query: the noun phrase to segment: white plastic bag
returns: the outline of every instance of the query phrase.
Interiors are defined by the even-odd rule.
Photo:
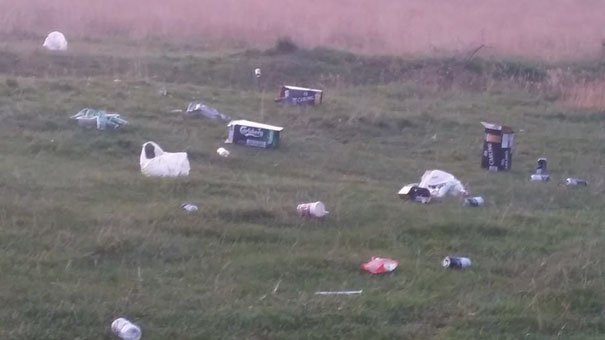
[[[142,174],[146,176],[172,177],[181,176],[188,176],[190,170],[190,166],[186,152],[178,152],[176,153],[164,152],[158,144],[150,141],[143,144],[140,156],[140,165]]]
[[[451,174],[440,170],[427,170],[423,175],[419,187],[428,189],[433,197],[441,198],[447,196],[454,196],[463,195],[467,193],[461,182]]]
[[[67,50],[68,43],[63,33],[56,31],[49,33],[44,42],[42,46],[48,49],[48,50],[59,51],[63,51]]]

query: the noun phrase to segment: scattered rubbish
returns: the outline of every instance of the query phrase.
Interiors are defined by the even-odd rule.
[[[401,199],[408,199],[415,202],[426,204],[430,202],[431,198],[430,191],[426,188],[419,188],[417,182],[413,184],[409,184],[403,187],[398,193],[398,194]]]
[[[330,213],[325,209],[325,204],[320,201],[315,202],[299,204],[297,207],[297,211],[300,217],[309,217],[322,218]]]
[[[230,156],[230,152],[226,149],[222,147],[217,149],[217,153],[222,157],[226,158]]]
[[[174,109],[169,112],[174,113],[180,113],[184,111],[181,109]]]
[[[186,152],[181,152],[173,153],[163,151],[161,147],[155,142],[150,141],[143,144],[140,156],[140,165],[142,174],[146,176],[172,177],[189,175],[190,167],[188,157]]]
[[[95,128],[99,130],[104,130],[108,128],[117,129],[124,125],[128,123],[125,119],[120,118],[120,114],[114,113],[110,113],[103,110],[92,109],[88,108],[84,108],[76,114],[70,117],[71,119],[75,119],[79,126],[86,128]]]
[[[565,181],[565,185],[570,186],[588,186],[588,181],[583,179],[575,178],[567,178]]]
[[[190,213],[198,211],[199,209],[197,205],[193,203],[189,202],[184,202],[186,203],[181,204],[181,208],[186,211]]]
[[[545,158],[539,158],[537,161],[537,167],[534,174],[531,175],[530,178],[531,181],[535,181],[546,182],[550,180],[550,177],[548,173],[547,164],[547,159]]]
[[[432,197],[441,198],[447,196],[456,196],[466,194],[466,190],[460,181],[456,177],[451,174],[441,170],[427,170],[422,176],[419,185],[420,188],[426,188],[429,190]]]
[[[530,177],[530,181],[539,182],[547,182],[550,180],[550,176],[547,174],[532,174]]]
[[[63,51],[67,50],[68,44],[64,34],[58,31],[54,31],[54,32],[49,33],[44,42],[42,46],[49,50],[58,51]]]
[[[412,201],[425,204],[430,202],[432,197],[441,198],[448,196],[466,195],[467,191],[459,180],[451,174],[441,170],[426,170],[422,176],[420,183],[409,184],[403,187],[398,193],[399,197],[403,199],[409,199]]]
[[[261,76],[261,70],[260,68],[256,68],[254,71],[254,73],[256,78],[260,78]]]
[[[322,103],[323,97],[323,91],[318,89],[314,89],[295,86],[283,85],[280,90],[279,97],[275,99],[275,102],[278,102],[295,105],[318,105]]]
[[[455,269],[462,269],[467,268],[471,266],[471,261],[470,259],[466,257],[462,257],[446,256],[442,261],[442,266],[446,268]]]
[[[465,206],[477,207],[485,205],[484,204],[484,200],[482,197],[478,196],[474,197],[471,197],[465,198],[464,203]]]
[[[315,295],[353,295],[360,294],[364,291],[362,290],[356,290],[352,291],[321,291],[315,292]]]
[[[485,129],[485,139],[483,145],[483,152],[481,164],[481,167],[496,172],[510,170],[512,163],[512,151],[514,140],[514,133],[511,127],[494,124],[491,123],[481,122]]]
[[[227,126],[228,137],[225,143],[232,143],[242,145],[264,148],[278,148],[280,133],[283,129],[283,127],[274,126],[245,120],[235,120],[230,122]]]
[[[547,159],[545,158],[539,158],[537,161],[538,166],[537,167],[535,171],[536,174],[548,174],[547,163]]]
[[[192,102],[188,104],[186,111],[190,116],[199,117],[204,117],[217,120],[221,120],[225,122],[231,121],[230,117],[220,112],[216,109],[205,104],[201,102]]]
[[[362,269],[372,274],[380,274],[394,271],[400,262],[389,258],[376,257],[372,257],[370,261],[361,265]]]
[[[122,340],[138,340],[141,338],[142,332],[139,326],[136,325],[124,318],[118,318],[112,322],[111,327],[112,333],[116,336]]]

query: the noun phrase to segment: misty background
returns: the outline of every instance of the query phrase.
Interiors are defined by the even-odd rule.
[[[327,46],[372,54],[417,54],[440,55],[466,52],[485,44],[481,53],[487,54],[535,57],[551,60],[602,56],[605,49],[605,2],[596,0],[463,0],[449,1],[427,0],[308,0],[303,2],[290,0],[120,0],[86,1],[70,0],[0,0],[0,34],[23,36],[43,36],[54,30],[62,31],[70,38],[100,39],[121,37],[127,39],[157,39],[196,44],[215,42],[252,47],[264,47],[273,44],[278,37],[289,37],[296,43],[304,47]]]

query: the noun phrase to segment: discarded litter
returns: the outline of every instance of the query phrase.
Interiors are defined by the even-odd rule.
[[[514,133],[511,127],[494,124],[491,123],[481,122],[485,129],[485,139],[483,145],[483,152],[482,156],[481,167],[489,170],[490,171],[503,171],[510,170],[512,163],[512,151],[514,140]]]
[[[532,174],[530,177],[530,181],[537,182],[547,182],[550,180],[550,176],[547,174]]]
[[[190,166],[187,154],[186,152],[181,152],[173,153],[163,151],[161,147],[155,142],[150,141],[143,144],[140,156],[140,165],[142,174],[146,176],[172,177],[181,176],[187,176],[190,170]]]
[[[266,148],[277,148],[279,143],[280,133],[283,129],[283,127],[275,126],[244,120],[235,120],[230,122],[227,126],[228,137],[225,143],[231,143],[255,147]]]
[[[186,202],[182,204],[181,203],[181,208],[186,211],[191,213],[199,210],[198,206],[195,204],[190,202]]]
[[[207,105],[202,102],[192,102],[188,104],[186,112],[188,115],[196,117],[204,117],[217,120],[221,120],[228,123],[231,119],[228,115],[223,114],[216,109]]]
[[[222,147],[217,149],[217,154],[221,156],[222,157],[226,158],[230,156],[230,152],[226,149]]]
[[[141,338],[142,332],[139,326],[136,325],[124,318],[118,318],[112,322],[111,327],[112,333],[119,338],[123,340],[138,340]]]
[[[254,71],[254,73],[256,78],[260,78],[261,76],[261,70],[260,68],[256,68]]]
[[[353,295],[360,294],[364,291],[362,290],[356,290],[352,291],[321,291],[315,292],[315,295]]]
[[[542,157],[537,160],[537,167],[535,171],[536,174],[548,174],[548,169],[547,164],[548,162],[546,158],[542,158]]]
[[[295,105],[318,105],[322,103],[323,97],[323,91],[318,89],[307,88],[295,86],[283,85],[280,90],[279,97],[275,99],[275,102],[278,102]]]
[[[409,199],[413,201],[426,204],[430,202],[431,198],[441,198],[447,196],[467,195],[466,190],[460,181],[456,177],[451,174],[441,170],[426,170],[422,176],[420,183],[409,184],[403,187],[398,193],[399,197],[403,199]]]
[[[471,266],[471,261],[470,259],[466,257],[462,257],[446,256],[442,261],[442,265],[444,268],[457,269],[462,269],[467,268]]]
[[[49,50],[58,51],[62,51],[67,50],[68,44],[64,34],[58,31],[55,31],[48,34],[42,46]]]
[[[418,182],[413,184],[409,184],[403,187],[398,193],[399,197],[402,199],[408,199],[415,202],[426,204],[430,202],[431,198],[430,191],[426,188],[422,188],[418,187]]]
[[[320,201],[315,202],[299,204],[297,207],[297,211],[300,217],[309,217],[322,218],[330,213],[325,209],[325,204]]]
[[[95,128],[99,130],[104,130],[108,128],[117,129],[124,125],[128,123],[125,119],[120,118],[120,114],[114,113],[110,113],[106,111],[88,108],[84,108],[76,114],[70,117],[71,119],[75,119],[79,126],[86,128]]]
[[[534,174],[531,175],[530,178],[531,181],[535,181],[546,182],[550,180],[550,176],[548,173],[547,163],[547,159],[545,158],[539,158],[537,161],[537,167]]]
[[[464,203],[465,206],[477,207],[485,205],[484,204],[484,200],[482,197],[478,196],[474,197],[471,197],[465,198]]]
[[[399,262],[390,258],[372,257],[369,262],[361,264],[361,268],[364,270],[372,274],[380,274],[394,271],[398,267]]]
[[[441,198],[447,196],[456,196],[462,194],[466,194],[466,190],[460,181],[453,175],[444,171],[438,170],[427,170],[422,176],[419,187],[429,189],[432,197]]]
[[[588,186],[588,181],[584,179],[574,178],[567,178],[565,181],[565,185],[570,186]]]

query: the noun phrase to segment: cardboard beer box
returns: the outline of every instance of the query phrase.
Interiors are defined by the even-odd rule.
[[[228,137],[225,143],[230,143],[248,146],[264,148],[277,148],[279,143],[280,133],[283,129],[283,127],[281,127],[244,120],[236,120],[230,122],[227,126]]]
[[[317,105],[321,104],[323,97],[323,91],[318,89],[304,88],[295,86],[283,85],[280,90],[279,97],[274,101],[295,105]]]
[[[512,164],[512,160],[514,137],[514,132],[511,127],[485,122],[481,122],[485,129],[485,136],[483,146],[483,150],[481,163],[481,167],[490,171],[505,171],[510,170]]]

